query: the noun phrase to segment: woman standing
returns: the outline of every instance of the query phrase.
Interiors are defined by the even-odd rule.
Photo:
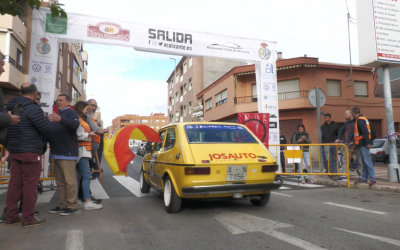
[[[85,201],[84,205],[78,198],[78,208],[83,206],[85,210],[95,210],[103,208],[101,204],[96,204],[91,200],[90,193],[90,180],[91,176],[89,168],[89,159],[92,159],[91,148],[92,147],[91,140],[92,137],[96,136],[96,132],[90,132],[90,128],[86,120],[89,107],[87,103],[82,101],[80,101],[75,104],[74,109],[78,114],[80,118],[80,126],[77,131],[78,145],[79,146],[78,163],[76,167],[78,182],[78,191],[80,184],[80,180],[82,177],[82,186],[83,194]]]
[[[305,127],[302,123],[297,126],[297,133],[296,131],[292,138],[292,143],[295,144],[310,144],[311,142],[310,138],[308,133],[306,132]],[[302,149],[303,162],[305,165],[308,171],[312,172],[311,162],[310,161],[309,146],[303,146]],[[312,175],[309,175],[307,182],[314,184],[316,182],[312,179]],[[304,176],[300,175],[301,180],[303,185],[304,184],[305,184]],[[303,168],[300,163],[299,172],[301,173],[303,172]]]

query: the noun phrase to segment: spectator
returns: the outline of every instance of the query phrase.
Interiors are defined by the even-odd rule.
[[[54,160],[54,175],[56,182],[58,192],[60,196],[60,202],[58,206],[53,209],[49,210],[49,213],[59,213],[65,216],[71,215],[77,213],[77,183],[76,162],[78,158],[78,149],[77,130],[80,125],[78,114],[70,108],[71,97],[65,94],[60,94],[57,98],[56,104],[60,114],[51,114],[47,117],[51,122],[51,133],[48,139],[50,146],[50,150],[51,156]]]
[[[0,87],[0,144],[4,146],[5,144],[6,137],[7,131],[7,127],[14,125],[20,122],[20,117],[9,113],[7,114],[5,111],[4,99],[3,97],[2,90]],[[4,67],[5,64],[4,59],[5,61],[5,57],[0,51],[0,77],[3,72],[5,72]]]
[[[354,183],[367,183],[368,177],[369,175],[370,181],[369,185],[372,186],[376,184],[375,177],[374,168],[371,157],[370,153],[370,149],[372,144],[371,137],[371,131],[370,127],[369,122],[366,117],[361,114],[359,108],[356,107],[352,109],[352,113],[354,121],[354,143],[359,149],[361,154],[362,164],[363,165],[362,170],[362,174],[359,180]]]
[[[11,162],[11,176],[8,189],[6,202],[7,206],[7,213],[5,225],[10,226],[22,223],[22,227],[30,227],[44,224],[47,220],[41,220],[34,216],[37,194],[36,190],[38,185],[42,168],[42,139],[50,130],[49,123],[43,115],[43,111],[35,102],[37,91],[35,84],[31,83],[25,83],[21,85],[21,96],[15,97],[8,102],[7,109],[20,115],[21,121],[19,124],[10,126],[7,136],[7,141],[6,146],[9,152],[9,158]],[[22,210],[22,222],[18,215],[18,201],[22,198],[23,203]]]
[[[311,141],[308,133],[306,132],[305,127],[302,123],[297,126],[297,132],[293,135],[292,140],[292,144],[311,144]],[[308,171],[312,172],[311,162],[310,161],[309,146],[303,146],[302,149],[302,153],[303,159],[302,163],[304,164]],[[303,185],[306,181],[310,183],[315,184],[315,182],[312,178],[312,175],[309,175],[304,181],[304,176],[300,174],[300,178]],[[300,163],[299,169],[299,173],[303,173],[303,168]]]
[[[92,157],[92,144],[91,139],[96,136],[96,132],[90,132],[90,127],[86,121],[89,108],[88,103],[80,101],[74,105],[75,111],[79,114],[80,125],[77,131],[78,143],[79,148],[78,159],[78,163],[76,167],[77,174],[78,186],[79,188],[81,177],[82,179],[82,189],[85,202],[78,200],[78,208],[83,206],[85,210],[95,210],[103,208],[101,204],[96,204],[91,200],[90,189],[90,182],[89,161]]]
[[[322,143],[334,143],[338,136],[340,128],[338,124],[336,122],[332,121],[331,120],[331,115],[328,113],[324,115],[325,121],[325,122],[321,127],[322,139]],[[323,157],[325,170],[331,173],[335,173],[337,172],[336,168],[337,162],[336,157],[330,157],[332,156],[336,156],[336,146],[324,146],[322,147],[323,151]],[[330,158],[329,162],[329,166],[328,163],[328,157]]]
[[[280,160],[282,173],[285,173],[286,171],[285,158],[284,151],[285,147],[284,146],[280,146]],[[281,129],[280,131],[280,144],[282,145],[287,144],[287,141],[285,136],[283,135]]]

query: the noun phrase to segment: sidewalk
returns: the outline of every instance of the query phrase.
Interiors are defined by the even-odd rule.
[[[350,173],[350,188],[367,189],[379,191],[387,191],[400,193],[400,183],[397,182],[395,183],[388,182],[388,165],[381,162],[376,162],[374,169],[375,171],[375,178],[377,182],[374,186],[370,187],[369,185],[364,183],[362,184],[355,184],[355,181],[359,179],[359,177],[356,171]],[[346,187],[348,182],[339,182],[331,180],[328,176],[313,176],[314,180],[319,184],[327,185],[332,186],[342,186]]]

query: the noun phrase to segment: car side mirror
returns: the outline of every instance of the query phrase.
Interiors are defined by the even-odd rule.
[[[152,153],[153,145],[151,144],[147,144],[145,147],[145,151],[148,153]]]

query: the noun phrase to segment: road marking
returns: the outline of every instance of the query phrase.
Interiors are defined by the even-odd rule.
[[[392,244],[398,246],[400,246],[400,241],[388,238],[373,235],[357,232],[351,231],[343,229],[337,228],[333,228],[335,229],[351,233],[366,237],[378,240],[384,242]]]
[[[377,211],[371,210],[366,209],[357,207],[350,206],[339,204],[329,202],[325,202],[324,204],[336,206],[340,207],[347,208],[355,210],[367,212],[377,214],[383,215],[387,215],[389,213]]]
[[[293,227],[293,225],[288,224],[270,220],[241,213],[230,211],[224,211],[214,216],[214,218],[222,224],[227,230],[233,234],[238,234],[250,232],[262,232],[266,234],[279,239],[293,245],[303,249],[312,250],[326,250],[326,249],[311,243],[278,231],[276,229],[289,227]]]
[[[67,232],[67,236],[65,244],[65,249],[68,250],[82,250],[84,249],[83,240],[83,230],[71,230]]]
[[[8,191],[6,190],[8,189],[3,189],[5,190],[0,190],[0,195]]]
[[[281,186],[279,189],[281,190],[286,189],[290,189],[292,188],[286,187]]]
[[[56,191],[57,190],[48,190],[50,191],[45,191],[37,196],[38,197],[36,203],[45,203],[50,202],[51,198],[52,198]]]
[[[276,192],[272,192],[270,193],[275,194],[288,197],[292,197],[292,195],[285,194]]]
[[[91,181],[90,184],[90,188],[94,197],[96,197],[98,199],[110,199],[110,198],[97,178],[96,179]]]
[[[300,184],[296,182],[284,181],[283,184],[286,185],[290,185],[302,187],[314,188],[319,187],[326,187],[325,185],[309,184],[301,184],[300,182]]]
[[[132,178],[128,176],[129,177],[121,176],[113,176],[117,181],[135,195],[135,196],[140,197],[153,196],[157,196],[160,194],[151,189],[149,193],[142,193],[140,189],[140,183]]]

